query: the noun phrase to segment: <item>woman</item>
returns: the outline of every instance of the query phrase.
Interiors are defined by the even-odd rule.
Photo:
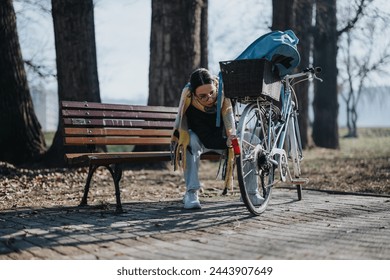
[[[183,167],[186,186],[186,192],[183,200],[185,209],[200,209],[201,207],[198,196],[198,192],[201,186],[198,175],[200,158],[201,154],[210,151],[214,151],[218,153],[223,153],[227,150],[227,162],[225,176],[225,187],[230,187],[232,184],[232,178],[234,158],[234,154],[231,145],[232,139],[236,138],[236,133],[233,110],[230,99],[222,97],[221,107],[222,123],[220,127],[216,127],[217,105],[217,97],[218,81],[216,77],[213,77],[207,69],[201,68],[194,71],[190,77],[190,81],[184,88],[182,92],[172,137],[172,147],[174,155],[174,161],[175,169],[180,165]]]

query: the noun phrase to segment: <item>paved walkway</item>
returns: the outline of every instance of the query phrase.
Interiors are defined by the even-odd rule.
[[[242,203],[238,202],[238,197],[223,197],[216,199],[202,199],[203,209],[196,211],[183,210],[181,201],[124,203],[125,214],[119,215],[113,214],[113,206],[108,209],[93,207],[81,209],[74,207],[27,209],[18,209],[0,212],[0,259],[190,259],[390,259],[390,198],[353,195],[337,195],[314,191],[303,191],[303,201],[296,201],[296,191],[275,188],[268,210],[259,217],[251,216]]]

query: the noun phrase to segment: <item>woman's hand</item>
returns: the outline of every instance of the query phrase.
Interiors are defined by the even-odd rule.
[[[240,151],[239,140],[237,136],[235,135],[230,135],[227,140],[227,144],[229,148],[233,148],[234,153],[236,156],[240,156],[241,152]]]
[[[231,148],[232,146],[232,141],[233,139],[237,139],[239,138],[235,135],[230,135],[227,139],[226,143],[227,147]]]

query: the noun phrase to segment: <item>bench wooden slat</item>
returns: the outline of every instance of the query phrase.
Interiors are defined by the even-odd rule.
[[[133,152],[99,153],[81,153],[67,154],[66,157],[69,163],[74,164],[88,162],[95,164],[104,164],[108,160],[112,163],[138,162],[144,162],[167,161],[171,161],[171,155],[169,151],[153,151],[151,152]],[[220,160],[221,155],[213,152],[209,152],[201,155],[201,160]]]
[[[113,137],[64,137],[65,145],[159,145],[170,144],[171,140],[170,137]]]
[[[131,129],[109,128],[79,128],[67,127],[64,129],[65,135],[74,136],[97,136],[101,135],[110,136],[143,136],[147,137],[156,136],[171,136],[172,132],[172,129]]]
[[[146,162],[153,161],[171,161],[171,156],[169,151],[156,151],[154,152],[131,152],[109,153],[90,153],[76,154],[78,153],[71,154],[67,154],[66,157],[69,163],[74,164],[88,162],[95,164],[102,164],[107,163],[107,159],[111,163],[135,162],[139,162],[146,161]]]
[[[77,118],[64,118],[63,121],[64,125],[68,126],[91,127],[121,127],[144,128],[173,128],[174,123],[165,121],[141,121],[137,120],[115,119],[99,119]]]
[[[172,113],[162,113],[140,112],[117,111],[95,110],[72,110],[64,109],[61,114],[65,117],[70,117],[93,118],[119,118],[128,119],[159,120],[175,120],[176,114]]]
[[[133,105],[113,104],[109,104],[89,102],[66,101],[62,101],[61,104],[62,108],[87,108],[107,110],[129,111],[146,112],[164,112],[177,113],[178,109],[177,107],[154,106]]]

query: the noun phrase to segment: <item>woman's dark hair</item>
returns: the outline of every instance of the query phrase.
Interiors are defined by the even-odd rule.
[[[198,68],[200,69],[196,69],[191,75],[190,78],[190,82],[191,92],[194,93],[197,87],[207,84],[212,84],[214,81],[214,79],[208,70],[204,68]]]

